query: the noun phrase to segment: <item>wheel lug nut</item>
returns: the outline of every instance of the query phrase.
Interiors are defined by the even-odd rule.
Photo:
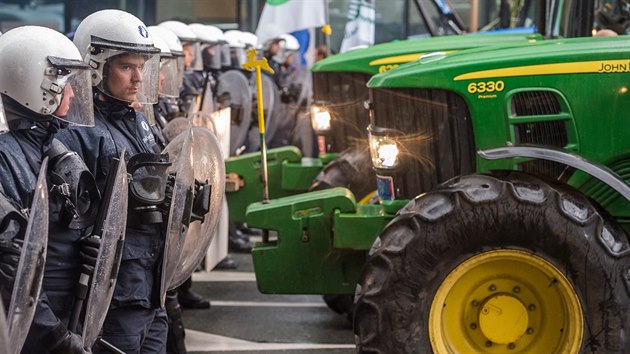
[[[515,349],[515,347],[516,347],[514,343],[509,343],[508,345],[508,349],[512,349],[511,350]]]
[[[514,294],[515,293],[519,293],[521,289],[520,288],[519,286],[515,286],[513,289]]]
[[[487,347],[491,347],[492,346],[492,342],[489,340],[485,342],[485,346]]]
[[[537,307],[533,304],[530,304],[528,307],[528,308],[530,311],[534,311],[536,308]]]
[[[478,306],[479,304],[480,303],[476,300],[474,300],[471,302],[472,306]]]
[[[475,323],[471,323],[470,326],[470,328],[474,330],[477,329],[477,324]]]
[[[492,285],[490,285],[488,289],[490,290],[488,291],[496,291],[496,287],[493,283]]]
[[[526,333],[531,335],[532,334],[534,333],[534,329],[530,327],[528,329],[527,327]]]

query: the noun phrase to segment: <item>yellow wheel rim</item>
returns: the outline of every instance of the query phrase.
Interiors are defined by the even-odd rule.
[[[446,278],[438,288],[429,313],[429,334],[434,353],[577,353],[580,349],[583,336],[583,317],[581,304],[572,286],[564,275],[552,264],[540,257],[519,250],[495,250],[473,256],[457,266]]]

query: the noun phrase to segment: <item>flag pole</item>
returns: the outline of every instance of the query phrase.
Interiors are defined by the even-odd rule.
[[[330,37],[332,34],[332,28],[330,24],[330,21],[328,7],[328,0],[322,0],[324,3],[324,7],[326,24],[323,26],[321,30],[324,35],[324,45],[326,46],[327,56],[331,56]]]

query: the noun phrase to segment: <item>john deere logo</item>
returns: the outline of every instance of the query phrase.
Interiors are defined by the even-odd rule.
[[[275,6],[276,5],[280,5],[285,3],[289,1],[290,0],[267,0],[267,4]]]
[[[144,38],[148,38],[149,36],[148,30],[143,26],[141,25],[138,26],[138,31],[140,35]]]

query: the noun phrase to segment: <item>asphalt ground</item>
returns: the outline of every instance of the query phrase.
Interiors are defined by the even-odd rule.
[[[184,309],[183,319],[186,330],[186,345],[189,353],[294,353],[313,354],[326,353],[331,354],[354,353],[354,341],[351,323],[344,317],[330,310],[319,295],[271,295],[259,293],[256,285],[251,256],[247,254],[231,254],[233,258],[239,262],[239,267],[235,270],[226,271],[198,272],[193,275],[193,290],[211,301],[211,309]]]

